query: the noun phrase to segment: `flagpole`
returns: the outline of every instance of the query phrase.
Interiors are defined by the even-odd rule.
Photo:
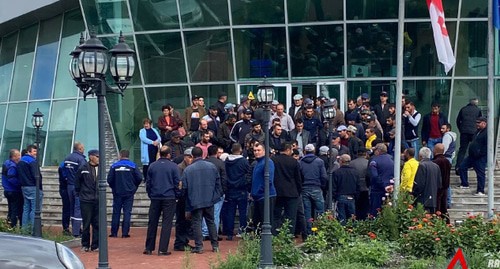
[[[494,167],[494,150],[495,146],[494,141],[494,120],[495,116],[494,87],[494,38],[493,12],[498,13],[498,10],[493,10],[493,1],[499,1],[497,0],[493,0],[488,2],[488,67],[488,107],[487,130],[487,135],[488,139],[487,143],[488,147],[487,152],[487,168],[488,190],[488,218],[491,219],[494,215]]]

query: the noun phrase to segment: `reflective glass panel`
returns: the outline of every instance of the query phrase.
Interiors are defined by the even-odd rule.
[[[54,166],[59,165],[62,160],[72,151],[72,147],[73,131],[75,127],[75,117],[77,101],[76,100],[53,101],[48,134],[47,139],[46,153],[44,161],[44,166]]]
[[[352,24],[348,25],[347,41],[348,47],[348,65],[347,72],[349,77],[379,77],[396,76],[397,68],[397,23],[383,23],[375,24]]]
[[[488,1],[486,0],[480,0],[470,1],[462,0],[461,13],[461,17],[471,18],[482,17],[484,18],[488,16]]]
[[[140,147],[139,130],[143,127],[142,122],[144,118],[148,117],[144,95],[143,89],[141,88],[135,89],[127,89],[124,93],[124,97],[113,94],[106,97],[109,111],[115,134],[115,138],[119,149],[126,149],[130,150],[130,159],[137,163],[140,163]]]
[[[433,32],[429,22],[421,22],[417,23],[405,23],[405,38],[404,69],[404,76],[446,76],[443,65],[439,62],[433,37]],[[452,48],[454,47],[456,34],[456,22],[446,22]],[[448,76],[451,76],[452,72],[448,72]]]
[[[76,97],[79,91],[71,77],[68,70],[71,57],[70,57],[69,53],[74,50],[79,43],[80,33],[85,30],[83,22],[83,18],[79,10],[69,12],[65,13],[62,34],[56,77],[54,94],[54,98],[72,97]]]
[[[451,80],[447,79],[441,79],[437,80],[418,80],[404,81],[403,86],[403,93],[405,94],[405,98],[415,103],[416,110],[420,112],[422,116],[430,113],[432,103],[437,103],[441,105],[441,112],[448,116],[448,112],[450,97],[450,90]]]
[[[16,44],[17,42],[18,32],[10,35],[2,39],[2,45],[0,53],[0,102],[7,101],[9,92],[12,74],[13,63],[15,55]]]
[[[156,87],[146,88],[146,92],[148,97],[148,106],[149,106],[153,123],[153,126],[157,128],[158,119],[162,114],[161,107],[166,104],[171,104],[177,112],[178,111],[183,117],[185,108],[191,104],[189,103],[188,88],[185,86],[178,86],[176,87]]]
[[[20,31],[15,63],[13,80],[11,89],[15,89],[10,93],[10,100],[15,101],[26,100],[28,96],[28,92],[31,78],[34,54],[36,38],[38,30],[38,24],[37,24],[25,29],[23,29]]]
[[[83,102],[83,99],[79,99],[78,104],[79,104],[77,114],[78,112],[77,118],[75,134],[75,141],[83,143],[86,149],[98,149],[98,108],[96,99],[92,98]]]
[[[204,97],[205,106],[208,107],[213,104],[215,104],[218,100],[218,95],[220,92],[224,92],[228,94],[226,103],[238,104],[240,100],[236,100],[236,94],[234,85],[200,85],[194,86],[194,84],[191,88],[191,92],[193,96],[196,95]]]
[[[188,63],[191,81],[223,81],[234,80],[231,50],[231,46],[229,30],[219,30],[215,31],[185,32],[185,39]]]
[[[140,71],[137,65],[137,57],[134,57],[136,67],[135,65],[134,73],[130,81],[130,85],[141,85]],[[120,37],[117,36],[113,37],[106,37],[100,38],[100,39],[107,48],[112,49],[115,45],[119,43],[119,38]],[[135,50],[135,44],[134,46],[133,36],[125,36],[125,43],[133,50]],[[111,71],[107,72],[107,80],[109,84],[115,86],[115,83],[111,75]],[[110,56],[109,56],[108,60],[112,57]],[[110,65],[108,69],[112,68]]]
[[[343,16],[343,1],[321,0],[308,1],[300,0],[287,0],[288,18],[288,22],[308,22],[321,21],[342,20]]]
[[[141,1],[133,0],[129,0],[131,12],[134,23],[135,31],[159,30],[168,29],[179,29],[179,18],[178,16],[176,0],[147,0]],[[180,2],[188,2],[194,6],[195,0],[180,0]]]
[[[310,26],[290,27],[289,32],[290,42],[292,73],[292,77],[338,76],[342,75],[344,60],[344,54],[343,29],[342,25],[325,25],[323,26]]]
[[[405,0],[405,18],[429,18],[429,10],[426,1],[414,0]],[[445,14],[445,18],[456,18],[458,12],[459,0],[443,0],[443,7]],[[466,2],[479,2],[477,1],[472,1],[462,0],[462,11]],[[487,0],[480,0],[485,1]]]
[[[26,113],[26,103],[18,103],[14,104],[10,104],[7,109],[7,116],[3,135],[3,139],[1,155],[1,159],[4,160],[8,159],[10,149],[21,149],[21,145],[23,134],[24,125],[24,121]]]
[[[269,24],[284,23],[284,4],[283,0],[261,0],[251,1],[231,0],[232,18],[233,24],[238,25],[263,24]]]
[[[121,30],[125,33],[129,33],[133,31],[132,22],[130,18],[129,19],[127,4],[125,0],[80,0],[85,16],[90,31],[94,31],[99,34],[120,33]],[[150,1],[134,1],[138,3],[149,2]]]
[[[456,50],[457,60],[455,67],[455,75],[460,76],[487,76],[487,70],[488,55],[487,50],[487,32],[488,30],[487,21],[482,22],[460,22],[460,30],[457,48]]]
[[[145,84],[180,82],[186,82],[186,73],[184,63],[184,59],[181,40],[180,33],[163,33],[161,34],[152,34],[136,35],[138,50],[141,61],[142,69],[144,73]]]
[[[34,66],[32,86],[31,85],[30,99],[46,99],[51,98],[54,79],[56,63],[59,45],[60,32],[62,16],[57,16],[40,24],[40,29]]]
[[[370,102],[374,105],[380,103],[379,96],[380,96],[380,92],[384,91],[388,92],[389,96],[388,103],[395,103],[396,94],[396,90],[395,86],[397,81],[388,80],[384,81],[373,81],[367,80],[365,81],[349,81],[347,84],[347,102],[349,99],[358,100],[356,99],[362,95],[360,94],[367,93],[371,97]]]
[[[4,129],[5,115],[7,114],[5,114],[7,106],[6,104],[1,104],[0,107],[0,145],[3,140],[2,137]]]
[[[181,16],[182,23],[184,28],[217,26],[229,25],[229,18],[228,13],[227,0],[212,0],[208,1],[186,0],[179,0]]]
[[[36,138],[36,130],[33,126],[32,122],[33,114],[39,109],[43,113],[44,125],[40,130],[40,141],[40,146],[38,150],[38,158],[43,158],[44,149],[46,144],[46,140],[48,125],[47,123],[50,110],[49,111],[50,105],[50,101],[44,101],[42,102],[33,102],[28,105],[28,107],[24,132],[24,138],[22,143],[24,147],[25,146],[31,144],[35,144]]]
[[[275,77],[288,77],[285,32],[285,28],[250,28],[248,29],[234,29],[234,44],[238,78],[250,78]]]
[[[377,19],[398,18],[398,4],[399,0],[346,0],[346,12],[348,20]]]

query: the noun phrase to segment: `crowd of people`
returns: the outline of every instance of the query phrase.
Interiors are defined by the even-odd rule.
[[[348,109],[342,112],[337,106],[334,119],[326,120],[322,114],[323,107],[329,99],[323,96],[315,98],[298,94],[292,97],[294,104],[288,109],[276,100],[271,105],[270,126],[263,126],[265,114],[251,95],[242,97],[239,106],[227,103],[227,93],[220,93],[217,102],[206,109],[203,96],[193,96],[191,105],[185,109],[183,118],[170,103],[163,106],[155,128],[151,119],[144,119],[140,132],[142,173],[137,165],[129,159],[129,150],[120,150],[120,159],[109,168],[106,178],[113,195],[113,208],[110,237],[118,237],[122,212],[121,238],[129,237],[134,196],[142,181],[151,200],[144,254],[151,255],[156,248],[157,227],[161,216],[162,227],[157,255],[169,255],[169,240],[175,215],[175,237],[174,250],[183,251],[187,248],[194,253],[203,253],[203,240],[210,240],[213,251],[218,252],[222,234],[229,240],[250,230],[259,231],[264,218],[265,154],[269,151],[269,179],[272,233],[288,219],[291,233],[306,238],[311,232],[311,219],[333,207],[340,222],[345,223],[349,218],[365,219],[371,216],[376,217],[386,196],[393,191],[396,114],[396,105],[388,103],[388,93],[382,91],[375,106],[366,93],[347,101]],[[440,211],[445,218],[451,203],[450,177],[457,141],[457,135],[438,104],[432,104],[430,113],[422,117],[411,100],[403,98],[402,126],[401,137],[404,162],[402,169],[400,191],[409,193],[430,213]],[[82,238],[82,251],[92,251],[98,249],[98,173],[106,173],[98,167],[99,151],[90,150],[86,161],[83,144],[77,142],[59,167],[60,191],[63,203],[62,225],[65,233]],[[31,144],[23,154],[13,148],[2,170],[2,182],[9,205],[8,221],[14,227],[19,221],[25,229],[33,226],[35,178],[41,175],[36,161],[37,149]],[[477,105],[477,99],[471,99],[469,104],[461,109],[456,120],[460,135],[460,144],[455,171],[460,176],[462,189],[470,188],[466,172],[472,167],[476,170],[478,183],[475,195],[484,196],[487,139],[486,121]],[[329,175],[331,178],[331,191],[334,204],[327,204]],[[266,132],[269,136],[269,149],[264,148]],[[234,227],[237,209],[239,214],[238,227]],[[334,131],[328,132],[331,123]]]

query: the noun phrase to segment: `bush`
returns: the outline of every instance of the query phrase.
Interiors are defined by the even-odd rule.
[[[275,265],[281,265],[292,266],[301,263],[302,259],[302,254],[300,250],[295,245],[294,238],[289,229],[290,221],[286,220],[278,231],[277,235],[273,237],[273,261]]]
[[[358,263],[366,265],[381,266],[388,262],[390,254],[389,248],[387,243],[382,241],[377,240],[357,239],[352,242],[347,244],[343,247],[338,250],[337,255],[338,255],[337,259],[342,262],[349,263]]]
[[[306,252],[314,252],[327,250],[336,248],[345,244],[349,241],[349,235],[346,231],[344,227],[331,215],[331,212],[327,212],[317,217],[314,221],[312,230],[313,234],[306,239],[305,248]]]
[[[243,235],[243,239],[239,241],[238,246],[236,253],[228,253],[226,260],[221,260],[220,257],[216,264],[212,264],[209,266],[213,269],[232,269],[236,268],[247,269],[252,269],[257,268],[260,258],[260,237],[253,233],[248,233]]]

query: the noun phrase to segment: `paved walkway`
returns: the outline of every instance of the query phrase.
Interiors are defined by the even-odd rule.
[[[219,258],[224,259],[230,250],[233,254],[236,250],[239,238],[232,241],[228,241],[224,240],[219,242],[220,249],[220,253],[215,253],[211,252],[211,246],[209,241],[204,241],[204,248],[205,252],[202,254],[194,254],[177,251],[173,251],[173,244],[175,237],[175,230],[172,231],[172,235],[169,246],[169,250],[173,254],[169,256],[146,255],[142,254],[144,247],[146,235],[146,228],[132,228],[130,234],[131,238],[108,238],[108,258],[110,267],[116,269],[155,269],[159,268],[178,269],[209,269],[211,264],[215,263]],[[81,258],[86,268],[96,268],[98,264],[98,252],[82,252],[79,247],[71,249]],[[158,247],[160,229],[158,229],[157,245]],[[195,244],[191,240],[190,244]]]

